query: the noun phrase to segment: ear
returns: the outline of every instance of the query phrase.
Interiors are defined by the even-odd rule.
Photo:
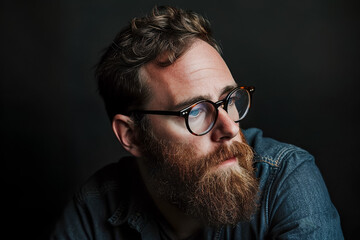
[[[112,127],[114,132],[120,143],[124,148],[127,151],[136,157],[140,157],[142,156],[140,147],[136,140],[134,125],[134,123],[130,117],[124,115],[118,114],[114,116],[112,123]]]

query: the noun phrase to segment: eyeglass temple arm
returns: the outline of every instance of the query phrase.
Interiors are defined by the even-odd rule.
[[[132,112],[137,113],[147,114],[162,115],[168,115],[179,116],[183,116],[182,111],[162,111],[158,110],[160,111],[152,110],[137,110]]]
[[[253,86],[248,86],[246,87],[242,87],[245,89],[248,91],[249,91],[250,95],[250,99],[251,101],[253,96],[251,95],[254,93],[255,89],[255,87]]]
[[[243,88],[247,90],[251,93],[253,93],[255,91],[255,87],[253,86],[248,86],[244,87],[240,87]]]

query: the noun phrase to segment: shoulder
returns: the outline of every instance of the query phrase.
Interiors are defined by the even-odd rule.
[[[254,153],[254,160],[255,164],[262,164],[269,165],[275,168],[280,168],[287,167],[292,168],[302,164],[305,162],[314,162],[314,158],[310,153],[303,149],[299,147],[295,146],[291,144],[280,142],[271,138],[265,137],[264,138],[263,133],[260,129],[254,128],[249,128],[251,129],[242,130],[248,143],[253,149]]]
[[[75,197],[79,204],[85,204],[90,201],[103,199],[107,201],[111,200],[111,202],[118,202],[127,197],[131,190],[131,181],[133,174],[135,170],[135,159],[131,157],[126,157],[121,159],[117,162],[105,166],[93,174],[80,188]]]
[[[136,176],[133,171],[136,171],[135,158],[122,158],[116,163],[109,164],[96,172],[82,185],[73,198],[67,205],[64,210],[62,216],[59,220],[53,233],[53,239],[90,239],[106,239],[110,238],[113,233],[109,228],[110,224],[109,219],[113,216],[120,217],[127,213],[128,205],[128,200],[131,196],[132,191],[134,187],[133,180]]]
[[[284,238],[286,239],[295,237],[301,239],[343,239],[340,224],[340,220],[337,211],[332,203],[324,181],[320,172],[315,163],[313,156],[306,151],[300,148],[290,144],[282,143],[272,139],[263,137],[262,131],[258,129],[248,129],[243,132],[249,144],[253,147],[255,154],[254,162],[262,189],[262,193],[263,215],[270,235],[274,238]]]
[[[271,138],[265,137],[260,129],[252,128],[243,131],[243,132],[248,143],[253,149],[254,153],[254,166],[256,170],[256,175],[260,182],[260,187],[267,201],[271,195],[279,193],[280,190],[295,178],[308,181],[314,177],[321,179],[321,175],[315,163],[314,158],[312,155],[303,149],[291,144],[280,142]],[[289,187],[294,188],[295,185]]]

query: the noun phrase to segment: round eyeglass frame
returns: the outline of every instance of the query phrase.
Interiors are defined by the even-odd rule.
[[[218,109],[221,105],[228,114],[228,102],[232,94],[237,91],[242,89],[246,90],[249,95],[249,100],[247,108],[245,112],[240,116],[239,120],[235,121],[237,123],[243,119],[247,114],[251,106],[252,99],[252,95],[256,88],[252,86],[240,86],[242,87],[237,87],[230,91],[224,99],[216,102],[213,102],[209,100],[202,100],[198,101],[191,105],[179,111],[175,111],[153,110],[133,110],[129,112],[133,113],[142,114],[166,115],[170,115],[182,117],[185,119],[186,127],[190,133],[197,136],[201,136],[206,134],[211,131],[217,120],[219,111]],[[192,108],[199,104],[205,102],[209,103],[213,105],[215,109],[215,116],[214,120],[204,132],[200,133],[194,133],[190,126],[188,118]]]

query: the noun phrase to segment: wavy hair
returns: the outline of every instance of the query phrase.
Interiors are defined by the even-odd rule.
[[[197,13],[168,6],[155,7],[152,10],[150,14],[143,17],[132,19],[129,24],[118,33],[112,43],[105,50],[105,51],[96,67],[95,73],[98,83],[98,90],[105,103],[106,111],[111,121],[117,113],[128,115],[131,109],[141,107],[151,95],[151,90],[147,87],[145,82],[142,78],[139,70],[144,64],[154,61],[161,66],[165,67],[171,64],[188,49],[192,42],[196,39],[200,39],[208,43],[221,53],[220,47],[212,36],[209,21]]]

